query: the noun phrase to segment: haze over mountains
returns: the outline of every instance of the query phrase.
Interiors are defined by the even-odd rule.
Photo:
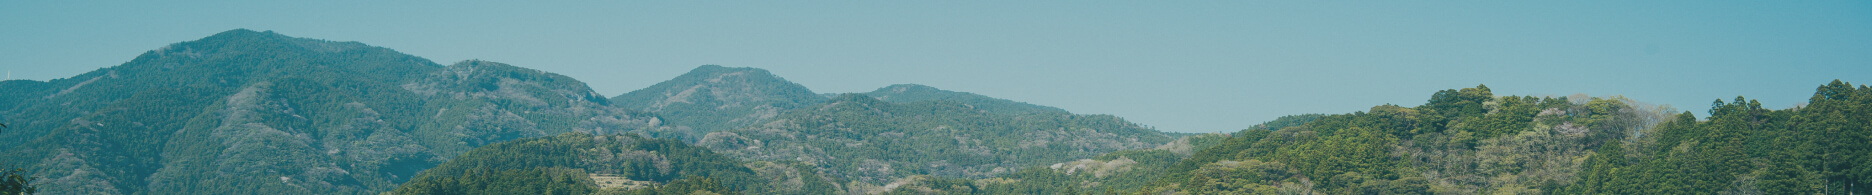
[[[776,129],[737,129],[761,123],[795,132],[800,124],[821,126],[846,124],[800,120],[829,116],[818,113],[793,114],[778,123],[764,123],[788,110],[808,107],[856,109],[863,112],[894,104],[856,95],[821,106],[831,99],[759,69],[706,66],[656,86],[611,98],[601,97],[578,80],[554,74],[487,61],[464,61],[447,67],[416,57],[358,43],[295,38],[274,33],[238,29],[153,50],[127,63],[66,79],[47,81],[12,80],[0,84],[4,119],[12,128],[0,134],[0,139],[10,144],[3,163],[27,165],[36,171],[45,193],[370,193],[388,190],[418,173],[479,146],[510,140],[572,132],[599,134],[626,133],[694,141],[711,132],[739,132],[749,136],[790,136],[804,140],[755,142],[781,151],[747,151],[774,159],[854,159],[800,143],[810,141],[869,142],[865,137],[899,129],[881,124],[837,127],[844,132],[867,132],[833,139],[799,132],[768,133]],[[1101,138],[1131,144],[1065,146],[1093,151],[1036,154],[1050,159],[1088,157],[1102,151],[1151,147],[1172,139],[1168,134],[1142,129],[1114,117],[1102,117],[1103,128],[1122,128],[1146,134]],[[921,127],[943,131],[937,141],[978,147],[978,158],[999,159],[1014,142],[980,143],[981,136],[1003,136],[980,131],[1010,129],[992,124],[939,124]],[[998,110],[1037,106],[922,87],[916,93],[967,98]],[[872,183],[905,176],[923,165],[896,164],[872,175]],[[1005,168],[1042,163],[1018,160],[982,160]],[[959,110],[949,112],[978,113],[965,104],[925,103]],[[723,146],[737,135],[725,133],[708,142]],[[979,115],[1009,121],[1017,115]],[[1082,132],[1082,127],[1045,129]],[[893,95],[903,100],[936,99]],[[1046,143],[1023,143],[1027,147],[1046,147]],[[1060,111],[1053,117],[1071,117]],[[982,148],[989,143],[1003,148]],[[957,163],[973,167],[981,163]]]
[[[1073,114],[1062,109],[914,84],[889,85],[866,93],[821,94],[761,69],[705,65],[661,83],[611,98],[596,93],[576,78],[494,62],[469,60],[446,66],[384,48],[238,29],[149,51],[124,64],[54,81],[0,81],[0,120],[12,127],[1,133],[0,164],[22,166],[39,179],[31,183],[47,194],[491,194],[514,193],[571,194],[989,194],[1168,193],[1323,194],[1764,193],[1872,193],[1872,138],[1871,87],[1837,81],[1819,87],[1808,106],[1773,111],[1745,98],[1716,102],[1707,119],[1619,97],[1496,96],[1487,86],[1437,91],[1421,106],[1379,105],[1358,113],[1293,115],[1235,132],[1197,135],[1163,132],[1110,115]]]

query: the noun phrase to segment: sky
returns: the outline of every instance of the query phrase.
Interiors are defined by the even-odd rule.
[[[50,80],[117,65],[146,51],[239,28],[336,41],[359,41],[448,64],[475,58],[563,74],[581,80],[603,95],[613,96],[655,84],[705,64],[761,68],[820,93],[866,92],[893,84],[912,83],[1067,109],[1080,114],[1111,114],[1168,132],[1232,132],[1287,114],[1350,113],[1385,104],[1421,106],[1435,91],[1487,84],[1497,95],[1620,95],[1643,102],[1668,105],[1706,117],[1711,101],[1745,96],[1777,110],[1805,103],[1815,88],[1836,79],[1857,84],[1872,84],[1872,1],[1575,1],[1553,2],[1495,1],[1021,1],[685,1],[663,2],[611,1],[524,2],[386,1],[258,2],[252,1],[38,1],[0,0],[0,67],[10,79]]]

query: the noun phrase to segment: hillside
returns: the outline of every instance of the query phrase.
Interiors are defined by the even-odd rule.
[[[1012,172],[1021,168],[1090,158],[1112,151],[1153,148],[1175,140],[1177,136],[1148,129],[1109,115],[1079,115],[1061,112],[1013,115],[997,114],[955,101],[923,101],[903,103],[891,103],[860,94],[845,94],[823,104],[787,112],[759,126],[708,134],[696,144],[732,156],[761,161],[795,160],[816,166],[826,174],[852,180],[842,186],[853,192],[877,192],[890,190],[892,185],[922,175],[941,177],[984,178]]]
[[[994,193],[1114,192],[1149,194],[1678,194],[1865,194],[1872,150],[1861,143],[1872,142],[1872,132],[1864,128],[1872,122],[1872,115],[1862,108],[1872,104],[1872,88],[1837,81],[1819,87],[1807,106],[1778,110],[1763,109],[1757,102],[1740,97],[1730,101],[1717,100],[1710,117],[1699,119],[1691,112],[1676,113],[1666,107],[1650,107],[1625,98],[1564,98],[1492,95],[1487,87],[1440,91],[1425,105],[1414,107],[1382,105],[1365,112],[1332,115],[1284,117],[1238,133],[1179,162],[1169,164],[1122,160],[1109,156],[1080,163],[1080,168],[1035,168],[999,178],[979,180],[972,187]],[[1087,177],[1073,172],[1119,170],[1100,174],[1158,178],[1139,187],[1126,186],[1132,178]],[[1133,160],[1140,153],[1113,153]],[[1108,166],[1117,163],[1131,166]]]
[[[812,166],[821,174],[844,181],[836,186],[845,192],[872,193],[890,190],[893,182],[922,176],[983,178],[1011,172],[1021,167],[1049,164],[1094,157],[1112,151],[1154,148],[1170,142],[1183,135],[1158,132],[1110,115],[1077,115],[1061,109],[912,84],[893,85],[868,93],[823,96],[758,68],[734,68],[706,65],[668,81],[612,98],[619,106],[643,110],[663,117],[671,123],[696,127],[701,136],[684,139],[726,155],[757,162],[798,161]]]
[[[732,68],[713,65],[703,65],[673,79],[611,98],[620,107],[657,113],[670,123],[694,128],[702,132],[718,131],[749,126],[778,115],[782,111],[800,108],[825,101],[824,97],[817,95],[805,87],[774,75],[763,69],[751,68]]]
[[[45,193],[127,194],[216,193],[369,194],[391,190],[420,173],[479,147],[513,140],[575,132],[605,135],[624,134],[695,141],[745,161],[737,167],[752,170],[771,185],[748,192],[778,193],[845,192],[874,193],[889,190],[890,182],[933,177],[986,178],[1018,168],[1094,157],[1113,151],[1159,147],[1181,135],[1157,132],[1109,115],[1076,115],[1054,108],[917,85],[898,85],[874,91],[884,99],[851,93],[832,100],[759,69],[704,66],[664,83],[613,98],[601,97],[575,78],[493,62],[471,60],[445,66],[388,49],[351,42],[324,41],[239,29],[150,51],[129,62],[69,78],[44,82],[20,80],[0,82],[0,117],[13,127],[0,134],[0,140],[10,142],[0,163],[23,165],[41,179],[34,182]],[[799,175],[824,175],[803,181]]]
[[[579,133],[569,133],[549,137],[522,139],[480,147],[436,168],[425,171],[392,193],[399,194],[678,194],[687,194],[695,192],[769,194],[827,194],[830,189],[822,187],[775,187],[768,184],[798,183],[802,186],[827,186],[829,181],[810,174],[798,175],[803,167],[766,163],[745,164],[761,169],[745,168],[743,162],[674,140],[643,138],[633,134],[619,135],[595,135]]]
[[[1872,88],[1836,80],[1818,87],[1806,105],[1774,111],[1744,97],[1715,101],[1705,117],[1620,97],[1498,96],[1486,86],[1436,91],[1420,106],[1379,105],[1354,113],[1289,115],[1232,133],[1191,134],[1163,132],[1110,115],[1078,114],[1058,108],[914,84],[898,84],[863,93],[819,94],[762,69],[706,65],[651,87],[608,98],[567,76],[495,62],[471,60],[445,65],[385,48],[237,29],[148,51],[125,63],[62,79],[0,81],[0,136],[0,165],[24,167],[39,192],[50,194],[754,194],[1758,194],[1872,194],[1872,111]]]
[[[26,165],[37,177],[41,192],[52,194],[171,194],[367,194],[388,190],[419,172],[478,146],[519,138],[551,135],[567,132],[639,132],[647,134],[670,129],[653,125],[654,116],[614,108],[577,81],[558,75],[488,62],[470,61],[445,67],[417,57],[359,43],[316,40],[238,29],[149,51],[124,64],[47,82],[17,80],[0,83],[0,117],[12,128],[0,134],[0,142],[12,143],[1,149],[0,163]]]
[[[998,114],[1017,115],[1053,113],[1067,113],[1067,111],[1057,108],[1037,105],[990,97],[972,93],[943,90],[928,86],[915,84],[897,84],[878,89],[864,94],[883,101],[895,103],[906,103],[924,101],[950,101],[964,104],[970,107]]]

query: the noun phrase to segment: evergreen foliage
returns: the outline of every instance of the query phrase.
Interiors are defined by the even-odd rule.
[[[36,194],[38,188],[31,184],[36,178],[28,175],[24,169],[14,168],[10,166],[0,166],[0,195]]]
[[[733,193],[741,191],[770,191],[762,188],[767,181],[741,165],[740,161],[719,155],[702,148],[692,147],[675,140],[642,138],[635,135],[594,135],[579,133],[568,133],[556,136],[516,140],[480,147],[446,163],[425,171],[392,193],[399,194],[589,194],[602,190],[628,194],[628,190],[599,188],[591,176],[599,175],[620,177],[627,180],[658,183],[660,187],[645,190],[662,192],[703,190],[718,193]]]
[[[1739,97],[1731,101],[1715,100],[1706,120],[1697,120],[1690,112],[1678,113],[1674,120],[1646,133],[1653,135],[1630,141],[1634,147],[1621,151],[1601,152],[1593,156],[1581,181],[1564,189],[1563,193],[1592,194],[1697,193],[1858,194],[1872,193],[1872,151],[1872,132],[1865,128],[1872,125],[1872,113],[1867,110],[1872,103],[1872,89],[1836,80],[1818,88],[1806,106],[1780,110],[1763,109],[1759,102]]]

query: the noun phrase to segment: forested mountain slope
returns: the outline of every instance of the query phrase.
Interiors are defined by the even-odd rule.
[[[1042,106],[985,96],[972,93],[943,90],[928,86],[915,84],[897,84],[878,89],[864,94],[884,101],[895,103],[906,103],[924,101],[950,101],[963,104],[969,107],[986,111],[991,113],[1015,115],[1053,113],[1067,113],[1067,110],[1046,106]]]
[[[1699,120],[1690,112],[1675,113],[1620,98],[1542,98],[1519,96],[1494,97],[1486,87],[1440,91],[1425,105],[1416,107],[1378,106],[1367,112],[1326,116],[1294,127],[1244,131],[1169,168],[1169,174],[1152,186],[1130,192],[1144,193],[1176,192],[1194,194],[1243,193],[1268,194],[1310,193],[1333,194],[1759,194],[1852,194],[1866,193],[1872,166],[1872,130],[1872,114],[1865,109],[1872,104],[1872,88],[1837,81],[1820,87],[1806,106],[1780,110],[1763,109],[1757,102],[1739,97],[1730,102],[1716,101],[1709,117]]]
[[[799,108],[825,101],[825,97],[816,94],[805,87],[774,75],[763,69],[739,67],[733,68],[705,64],[673,79],[611,98],[619,107],[658,113],[667,122],[695,128],[705,132],[745,127],[779,115],[782,111]]]
[[[36,173],[41,192],[52,194],[170,194],[365,194],[388,190],[420,171],[481,145],[519,138],[552,135],[564,132],[634,132],[653,134],[671,129],[650,124],[653,116],[632,113],[610,105],[579,82],[563,76],[488,62],[470,61],[444,67],[424,59],[354,42],[337,42],[289,37],[280,34],[239,29],[150,51],[126,63],[69,78],[44,82],[19,80],[0,82],[0,118],[13,127],[0,134],[1,149],[0,163],[24,165]]]
[[[702,192],[712,193],[789,194],[831,194],[830,181],[811,174],[810,168],[769,163],[755,163],[763,169],[750,169],[741,161],[711,152],[704,148],[693,147],[676,140],[643,138],[635,135],[595,135],[580,133],[569,133],[556,136],[517,140],[480,147],[436,168],[426,171],[396,190],[395,194],[686,194]],[[795,173],[772,179],[759,176],[756,170]],[[773,186],[786,183],[798,183],[798,187]]]
[[[1110,193],[1133,194],[1831,194],[1858,194],[1867,192],[1872,140],[1872,115],[1865,108],[1872,103],[1872,88],[1836,81],[1820,87],[1807,105],[1781,110],[1762,109],[1757,102],[1739,97],[1731,101],[1716,101],[1709,117],[1699,120],[1690,112],[1678,113],[1666,106],[1652,106],[1623,98],[1494,96],[1486,86],[1436,92],[1428,103],[1414,107],[1383,105],[1351,114],[1286,116],[1219,139],[1199,139],[1198,152],[1185,158],[1163,149],[1117,151],[1095,158],[1026,169],[988,179],[928,178],[903,183],[899,188],[938,193],[1011,194]]]
[[[824,174],[851,180],[841,187],[856,193],[874,193],[891,190],[900,183],[925,175],[940,177],[983,178],[1011,172],[1027,166],[1037,166],[1094,157],[1108,152],[1157,147],[1174,140],[1179,136],[1148,129],[1110,115],[1079,115],[1061,112],[1021,114],[995,114],[961,102],[951,101],[922,101],[903,103],[891,103],[860,94],[844,94],[826,103],[787,112],[758,126],[708,134],[697,145],[745,159],[766,161],[797,160],[818,167]]]
[[[1001,175],[995,178],[974,180],[971,190],[979,194],[1036,194],[1127,193],[1156,184],[1158,180],[1166,176],[1171,168],[1192,156],[1195,151],[1201,151],[1240,137],[1222,133],[1210,133],[1183,137],[1171,143],[1155,148],[1139,150],[1127,150],[1108,153],[1097,157],[1053,164],[1048,166],[1024,168],[1017,172]],[[1307,123],[1325,115],[1317,114],[1288,115],[1257,125],[1245,131],[1277,129]]]
[[[1195,194],[1230,193],[1416,194],[1421,193],[1459,194],[1480,193],[1536,194],[1555,190],[1576,180],[1585,158],[1609,143],[1618,143],[1662,120],[1667,114],[1654,108],[1634,106],[1632,101],[1620,98],[1590,98],[1580,99],[1516,96],[1495,97],[1486,86],[1436,92],[1428,103],[1418,107],[1377,106],[1366,112],[1323,116],[1300,125],[1275,129],[1251,129],[1238,133],[1220,145],[1199,152],[1191,158],[1170,167],[1167,175],[1145,191],[1175,191]]]
[[[1109,115],[1073,114],[1062,109],[913,84],[892,85],[871,92],[822,95],[760,69],[708,65],[648,88],[606,99],[570,77],[493,62],[471,60],[444,66],[425,59],[359,43],[316,40],[238,29],[149,51],[123,64],[53,81],[0,80],[0,122],[10,126],[0,134],[0,165],[25,166],[43,194],[372,194],[380,192],[462,194],[656,194],[701,192],[731,194],[1040,194],[1111,192],[1133,194],[1758,194],[1872,194],[1872,87],[1837,81],[1819,87],[1807,105],[1774,111],[1746,98],[1714,102],[1707,118],[1623,98],[1498,96],[1485,86],[1437,91],[1421,106],[1382,105],[1349,114],[1286,116],[1236,133],[1192,135],[1162,132]]]
[[[726,155],[757,162],[796,162],[810,165],[822,174],[841,181],[836,187],[847,192],[874,193],[890,190],[895,182],[921,175],[941,177],[983,178],[1013,171],[1025,166],[1043,165],[1094,157],[1108,152],[1158,147],[1183,135],[1159,132],[1110,115],[1077,115],[1061,109],[912,84],[893,85],[865,94],[820,95],[758,68],[734,68],[706,65],[666,82],[612,98],[617,105],[643,110],[665,117],[667,122],[698,127],[700,138],[683,138]]]
[[[1779,110],[1763,109],[1759,102],[1739,97],[1730,102],[1714,101],[1709,117],[1699,120],[1689,112],[1676,115],[1670,122],[1644,133],[1649,136],[1627,141],[1620,145],[1610,144],[1586,161],[1579,180],[1557,192],[1562,193],[1624,194],[1701,193],[1872,194],[1872,143],[1872,97],[1872,87],[1853,85],[1836,80],[1818,88],[1806,106]]]

